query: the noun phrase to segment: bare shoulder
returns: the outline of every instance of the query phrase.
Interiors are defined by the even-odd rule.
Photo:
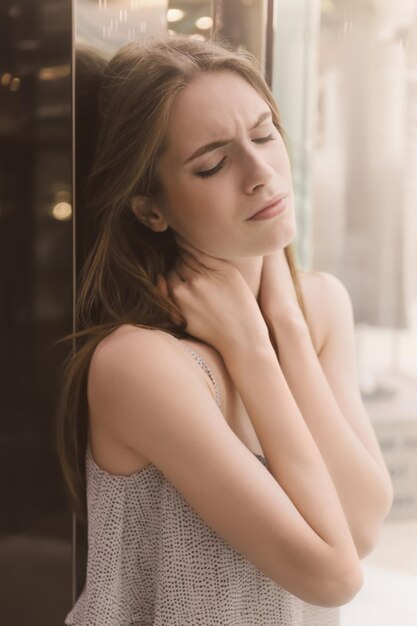
[[[182,350],[176,345],[174,339],[164,332],[126,324],[121,326],[106,337],[99,343],[92,357],[89,376],[90,386],[95,383],[107,384],[111,381],[111,391],[117,392],[118,387],[117,383],[121,383],[121,378],[128,381],[134,373],[136,377],[141,371],[161,371],[161,375],[168,370],[187,362]],[[157,377],[155,383],[159,383]]]
[[[345,286],[341,280],[331,273],[323,271],[309,271],[299,270],[299,275],[303,293],[309,300],[309,304],[312,305],[319,299],[323,297],[328,298],[340,297],[349,298],[348,292]]]
[[[98,345],[93,358],[98,358],[98,355],[106,355],[112,352],[125,348],[127,344],[133,347],[139,343],[140,344],[147,343],[159,340],[160,334],[158,331],[129,324],[123,324],[104,338]]]
[[[87,392],[89,411],[89,439],[94,458],[101,468],[114,474],[129,475],[141,469],[150,462],[143,437],[138,445],[132,445],[139,429],[144,430],[145,414],[150,418],[159,403],[168,420],[180,389],[194,390],[202,401],[210,398],[210,391],[201,376],[200,369],[173,337],[162,331],[127,325],[123,325],[103,339],[96,348],[91,361],[88,376]]]
[[[120,327],[103,340],[96,349],[91,365],[91,370],[105,375],[107,364],[113,371],[116,366],[124,368],[153,366],[161,369],[173,367],[180,363],[194,372],[206,385],[213,397],[215,396],[213,385],[208,375],[191,355],[189,350],[184,350],[184,345],[193,350],[205,359],[219,385],[222,397],[226,399],[227,372],[221,355],[211,346],[196,339],[191,338],[178,340],[168,332],[158,329],[150,329],[126,324]]]
[[[315,343],[316,352],[319,353],[323,347],[331,327],[338,315],[348,316],[352,317],[352,307],[349,294],[345,286],[339,278],[330,273],[322,271],[305,271],[299,270],[298,274],[305,304],[308,322],[316,338]]]

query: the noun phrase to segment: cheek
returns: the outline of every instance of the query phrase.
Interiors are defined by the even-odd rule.
[[[280,163],[281,167],[285,167],[285,170],[289,172],[290,170],[290,162],[288,152],[284,142],[281,135],[278,134],[276,141],[272,142],[273,146],[272,146],[274,157],[275,155],[276,162]]]
[[[195,182],[188,180],[187,184],[173,185],[166,190],[165,201],[165,215],[169,225],[175,230],[201,247],[206,239],[213,237],[218,238],[219,232],[227,219],[226,207],[231,204],[218,181],[202,181],[196,177]]]
[[[165,190],[164,204],[166,217],[174,224],[180,223],[184,220],[188,220],[190,216],[196,212],[197,208],[196,195],[190,187],[189,185],[172,180],[169,185],[166,185]]]
[[[278,144],[275,148],[273,152],[274,162],[276,169],[286,175],[290,174],[290,164],[288,154],[283,143],[282,145]]]
[[[190,211],[198,215],[202,221],[206,222],[215,221],[215,222],[227,220],[227,216],[232,214],[235,200],[234,199],[235,195],[233,182],[229,174],[221,171],[219,173],[210,178],[204,179],[195,178],[195,182],[191,184],[187,193],[187,204],[190,208]]]

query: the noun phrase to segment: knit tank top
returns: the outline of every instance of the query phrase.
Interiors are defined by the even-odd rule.
[[[88,446],[86,456],[88,531],[88,551],[86,581],[83,591],[65,621],[66,626],[339,626],[339,609],[320,607],[306,603],[272,581],[239,553],[200,518],[158,468],[152,464],[129,476],[112,475],[96,465]],[[216,391],[216,402],[220,408],[219,388],[207,364],[202,357],[189,347],[179,341],[191,353],[210,378]],[[254,453],[267,469],[266,457]]]

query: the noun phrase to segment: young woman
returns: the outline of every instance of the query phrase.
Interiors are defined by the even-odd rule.
[[[88,527],[88,562],[85,588],[65,623],[76,626],[197,626],[332,626],[338,623],[338,607],[355,597],[363,582],[360,560],[373,549],[392,501],[392,485],[373,430],[361,400],[356,377],[352,310],[349,296],[339,280],[329,274],[296,271],[291,248],[296,231],[291,171],[276,104],[254,58],[247,52],[236,53],[219,44],[176,38],[124,46],[108,64],[102,77],[98,101],[98,137],[88,187],[88,205],[95,224],[94,242],[84,268],[80,291],[78,347],[66,371],[59,428],[60,456],[75,508],[81,514],[86,499]]]

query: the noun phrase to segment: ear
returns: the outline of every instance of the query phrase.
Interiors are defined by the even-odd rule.
[[[134,196],[131,201],[131,209],[140,222],[147,227],[156,232],[161,232],[167,230],[168,224],[163,215],[160,209],[157,205],[151,198],[144,196]]]

